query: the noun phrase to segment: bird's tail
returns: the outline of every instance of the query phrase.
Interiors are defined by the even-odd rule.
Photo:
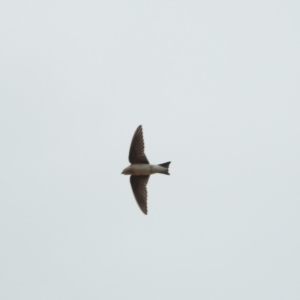
[[[165,162],[167,163],[160,164],[158,165],[164,167],[166,170],[163,172],[162,173],[167,175],[171,175],[169,173],[169,166],[171,162]]]

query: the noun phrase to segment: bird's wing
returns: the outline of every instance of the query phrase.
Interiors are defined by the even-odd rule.
[[[138,205],[144,214],[147,214],[147,187],[146,187],[150,176],[136,176],[132,175],[130,178],[130,180],[133,192]]]
[[[129,156],[129,160],[131,164],[149,164],[149,162],[144,152],[144,147],[143,134],[142,127],[140,124],[136,130],[133,137],[130,148]]]

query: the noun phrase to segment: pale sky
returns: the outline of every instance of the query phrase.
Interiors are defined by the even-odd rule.
[[[300,1],[107,1],[1,1],[0,6],[0,155],[0,300],[94,300],[98,299],[159,300],[267,300],[300,300],[300,184],[300,87]],[[128,154],[133,133],[139,124],[143,125],[146,155],[151,164],[171,161],[170,176],[152,175],[148,184],[148,216],[144,215],[137,206],[127,176],[121,175],[122,170],[129,165]]]

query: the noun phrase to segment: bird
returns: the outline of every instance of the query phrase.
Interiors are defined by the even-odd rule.
[[[131,185],[133,193],[139,207],[146,216],[148,212],[147,203],[147,184],[149,180],[150,175],[157,173],[169,175],[169,166],[171,162],[168,162],[156,165],[150,164],[145,154],[145,149],[143,135],[142,125],[139,125],[134,133],[130,147],[129,156],[129,161],[131,164],[120,173],[126,175],[131,175],[130,180]]]

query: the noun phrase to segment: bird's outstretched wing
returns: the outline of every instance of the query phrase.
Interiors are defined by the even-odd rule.
[[[138,205],[144,214],[147,214],[147,187],[146,187],[150,176],[136,176],[132,175],[130,178],[130,180],[133,192]]]
[[[143,134],[142,127],[140,124],[136,130],[133,137],[130,148],[129,156],[129,160],[131,164],[149,164],[149,162],[144,152],[144,147]]]

